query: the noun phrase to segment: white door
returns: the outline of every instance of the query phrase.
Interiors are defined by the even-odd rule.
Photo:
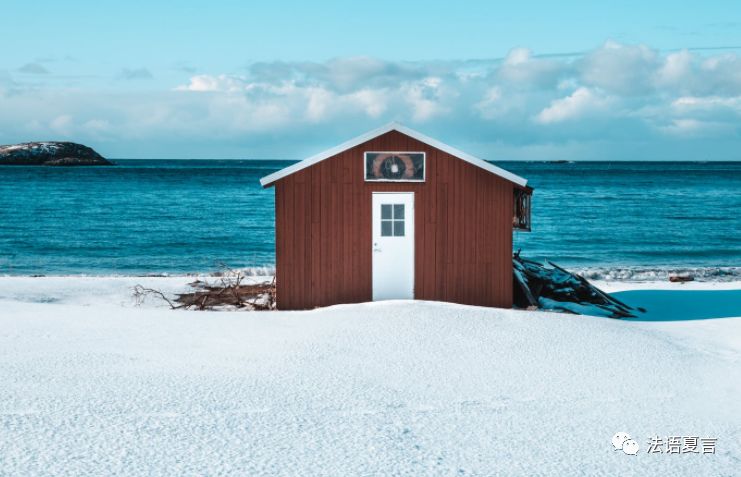
[[[373,300],[406,299],[414,299],[414,192],[407,193],[373,193],[372,202],[372,270]]]

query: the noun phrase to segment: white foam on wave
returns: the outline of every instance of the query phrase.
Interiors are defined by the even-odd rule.
[[[239,268],[230,271],[233,272],[238,272],[246,276],[250,277],[275,276],[275,268],[271,266],[264,266],[262,267],[253,267]],[[213,276],[220,276],[223,274],[221,272],[213,274]]]
[[[672,276],[692,276],[696,281],[719,282],[730,282],[741,281],[741,267],[679,267],[617,266],[588,267],[564,266],[567,270],[580,275],[590,280],[640,282],[666,281]],[[185,273],[118,274],[60,274],[38,275],[22,275],[0,274],[0,277],[32,277],[107,278],[165,278],[220,277],[238,272],[247,277],[271,277],[275,275],[275,267],[270,265],[265,266],[249,267],[212,271]]]
[[[698,281],[717,282],[726,282],[739,281],[741,277],[741,267],[636,267],[565,267],[571,271],[591,280],[638,282],[668,281],[671,276],[686,276]]]
[[[21,277],[40,278],[42,277],[57,278],[159,278],[220,277],[228,274],[230,275],[238,272],[247,277],[271,277],[275,275],[275,266],[260,266],[258,267],[248,267],[213,271],[178,273],[167,273],[169,272],[155,273],[128,274],[122,273],[60,273],[26,275],[18,274],[0,274],[0,277],[12,278],[13,277]]]

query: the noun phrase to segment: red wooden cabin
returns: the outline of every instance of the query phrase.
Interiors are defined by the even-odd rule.
[[[263,178],[260,184],[275,187],[277,305],[279,309],[305,309],[336,304],[389,299],[419,299],[511,308],[513,297],[512,241],[513,228],[530,230],[530,189],[525,179],[397,123],[391,123]]]

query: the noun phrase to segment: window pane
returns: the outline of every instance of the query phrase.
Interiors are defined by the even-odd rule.
[[[392,223],[394,223],[394,236],[404,236],[405,230],[404,220],[396,220]]]
[[[395,204],[393,207],[394,219],[404,219],[404,204]]]
[[[392,206],[389,204],[382,204],[381,207],[381,218],[384,219],[392,219]]]
[[[392,221],[388,220],[382,220],[381,223],[381,236],[392,236]]]

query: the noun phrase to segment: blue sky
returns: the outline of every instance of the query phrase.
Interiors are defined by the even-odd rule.
[[[489,159],[652,159],[741,160],[741,6],[733,2],[705,2],[695,7],[683,7],[674,2],[567,2],[365,2],[258,2],[231,1],[127,2],[59,1],[11,1],[4,5],[0,46],[0,144],[49,139],[71,140],[89,144],[108,157],[210,158],[302,157],[390,120],[398,120]]]

